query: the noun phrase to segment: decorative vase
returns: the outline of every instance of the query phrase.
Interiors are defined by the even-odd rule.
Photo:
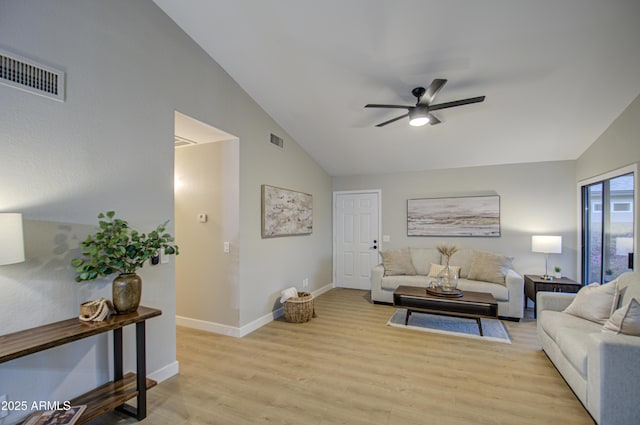
[[[135,312],[140,304],[142,285],[142,280],[136,273],[129,273],[127,274],[121,274],[113,280],[112,289],[112,300],[117,313],[120,314],[125,314]]]
[[[438,279],[441,285],[442,290],[448,292],[452,292],[457,288],[458,282],[458,277],[456,273],[450,269],[449,264],[448,258],[446,258],[445,266],[442,271],[438,274]]]

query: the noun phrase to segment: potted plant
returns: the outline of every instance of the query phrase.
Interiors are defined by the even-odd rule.
[[[83,258],[75,258],[70,262],[79,275],[74,279],[78,282],[88,281],[118,273],[117,277],[113,280],[112,291],[114,307],[118,313],[123,314],[136,311],[140,302],[142,281],[136,273],[139,268],[143,267],[144,263],[159,254],[161,250],[167,255],[178,254],[178,246],[174,244],[174,237],[166,231],[167,221],[160,225],[154,230],[146,234],[131,228],[126,220],[115,218],[115,211],[98,214],[99,230],[94,234],[87,237],[81,244]]]
[[[556,265],[554,269],[555,271],[555,277],[557,278],[561,278],[562,276],[561,271],[561,267],[557,266]]]

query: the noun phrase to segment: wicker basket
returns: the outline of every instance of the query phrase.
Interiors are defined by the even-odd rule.
[[[286,321],[294,323],[303,323],[308,321],[314,316],[314,308],[313,297],[310,293],[304,292],[299,292],[297,297],[288,298],[284,303],[284,314]]]

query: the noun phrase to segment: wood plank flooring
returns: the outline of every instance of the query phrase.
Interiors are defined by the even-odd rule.
[[[394,310],[391,306],[370,304],[368,291],[333,289],[314,300],[318,317],[303,325],[277,320],[240,339],[179,327],[177,331],[177,354],[180,365],[180,374],[160,384],[148,393],[148,417],[142,423],[163,425],[204,424],[244,425],[269,424],[314,425],[344,424],[353,425],[389,425],[422,424],[454,425],[485,424],[489,425],[544,424],[593,425],[593,421],[539,347],[532,317],[519,322],[504,322],[512,338],[512,345],[393,328],[385,325]],[[113,413],[94,420],[90,424],[131,424],[136,422]]]

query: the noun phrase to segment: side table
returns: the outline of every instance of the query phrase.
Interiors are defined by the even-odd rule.
[[[552,280],[545,280],[539,275],[524,275],[524,293],[525,308],[527,303],[527,298],[531,299],[534,304],[534,318],[537,318],[536,301],[537,292],[543,291],[552,292],[577,293],[583,285],[567,277],[555,278]]]

